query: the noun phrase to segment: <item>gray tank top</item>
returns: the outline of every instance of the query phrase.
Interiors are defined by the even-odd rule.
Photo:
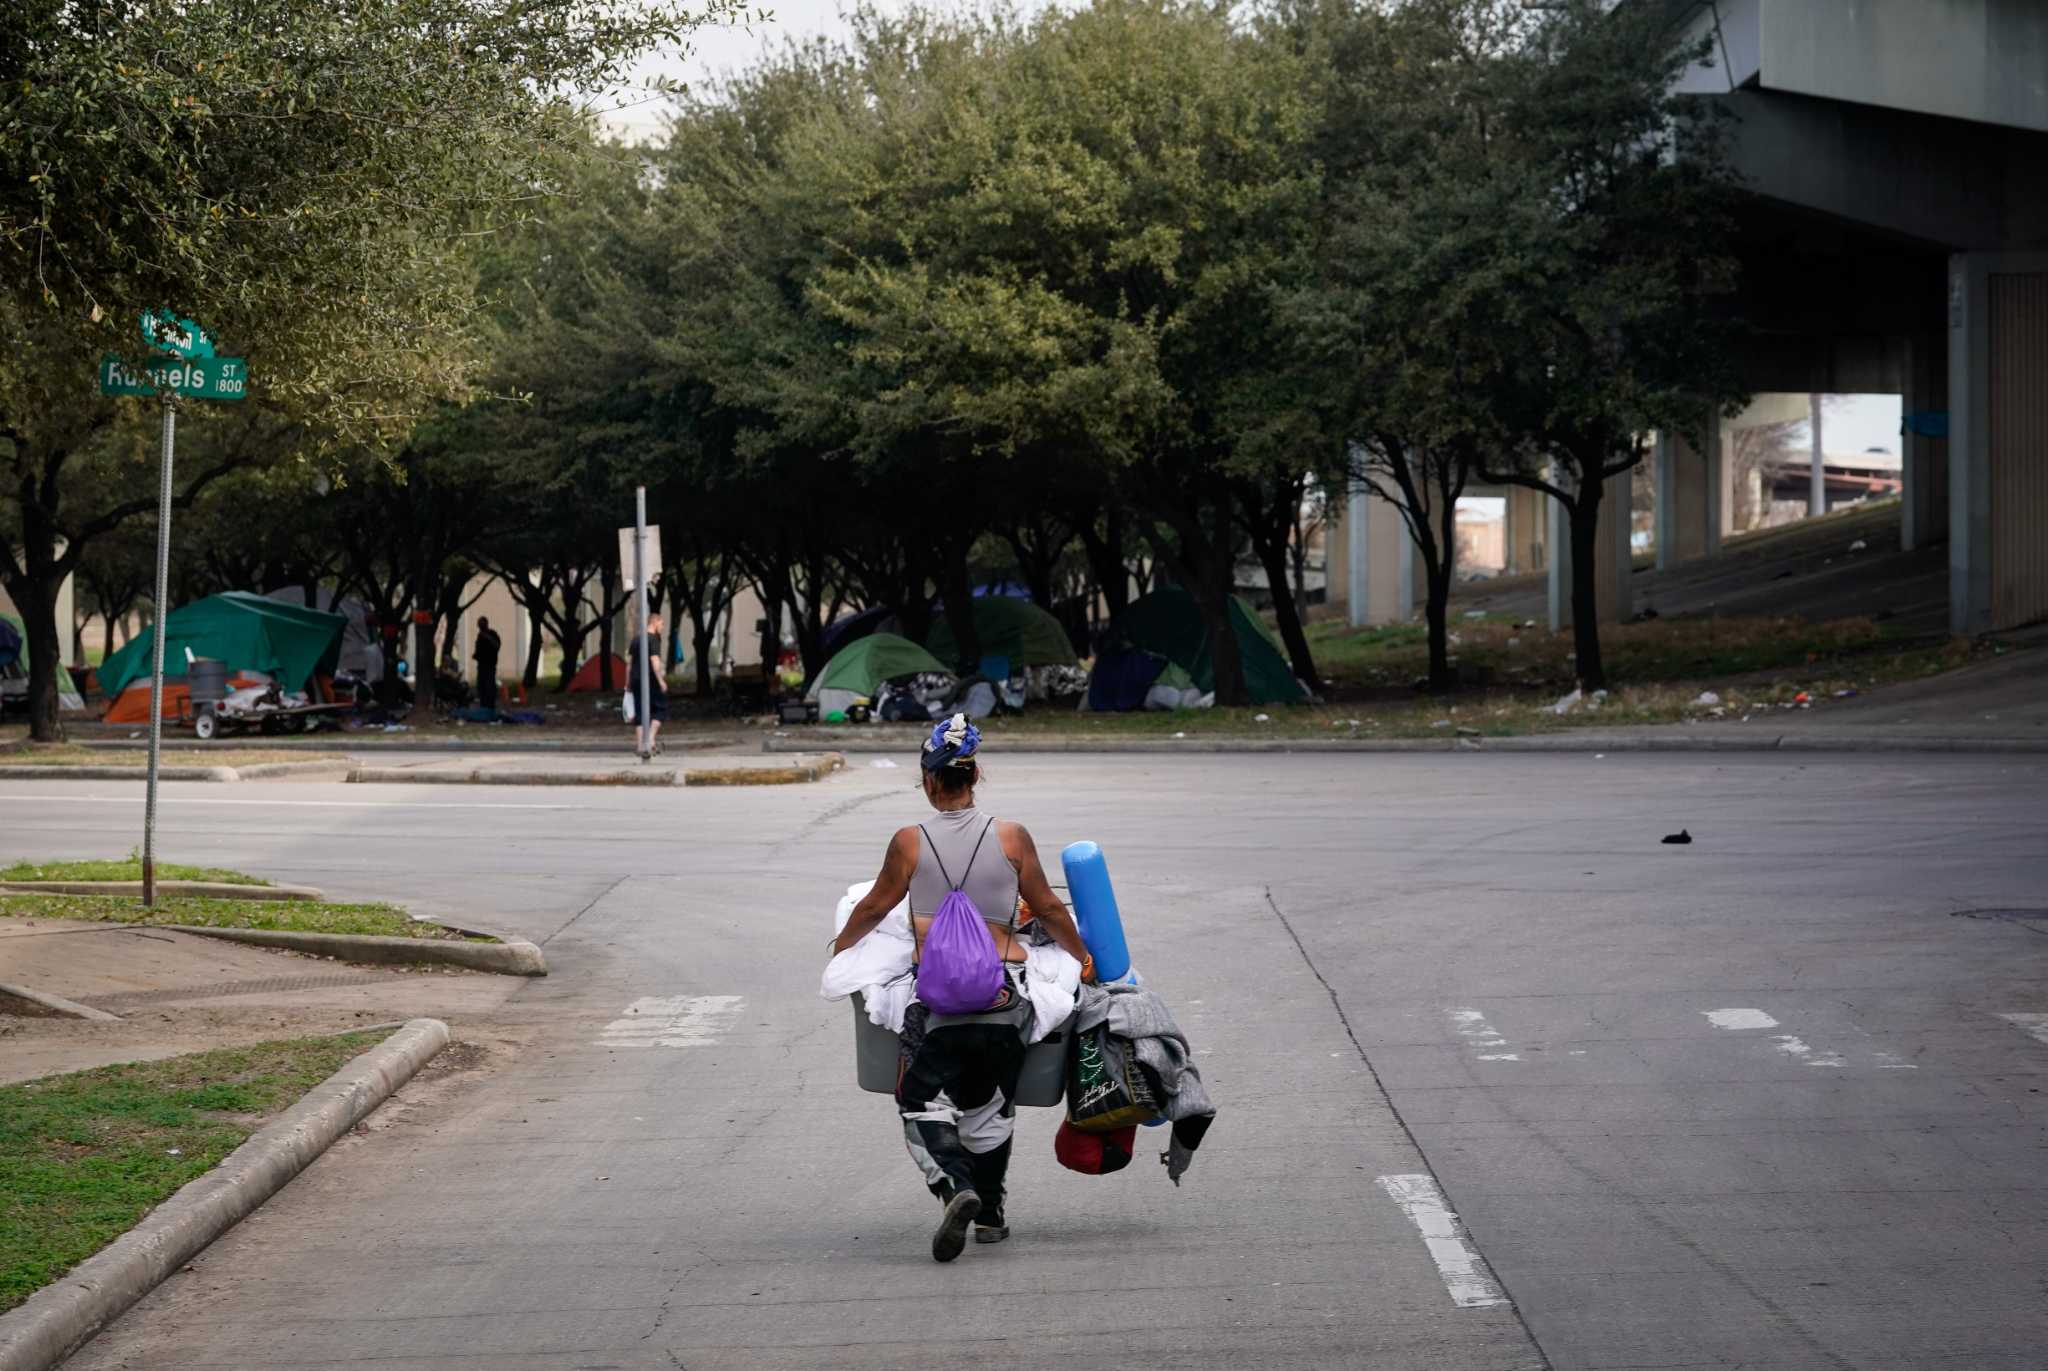
[[[938,811],[921,826],[919,857],[910,882],[910,908],[914,916],[933,916],[955,884],[959,884],[986,922],[1009,927],[1015,920],[1019,891],[1019,876],[1003,849],[992,819],[970,808],[956,811]]]

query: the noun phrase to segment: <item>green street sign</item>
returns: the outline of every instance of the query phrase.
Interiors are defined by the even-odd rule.
[[[188,358],[215,358],[214,342],[195,321],[177,317],[167,310],[143,311],[141,318],[141,333],[145,345],[155,350],[173,353]]]
[[[237,402],[245,398],[247,382],[246,362],[240,358],[190,357],[137,363],[109,353],[99,365],[99,389],[103,395],[130,396],[157,396],[165,391],[194,398]]]

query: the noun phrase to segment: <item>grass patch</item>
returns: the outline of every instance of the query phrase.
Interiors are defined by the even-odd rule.
[[[125,1232],[181,1187],[209,1171],[266,1122],[386,1035],[382,1031],[272,1042],[56,1076],[0,1088],[0,1313],[14,1307]]]
[[[132,854],[122,860],[90,860],[35,863],[20,860],[0,869],[0,882],[140,881],[142,875],[140,856]],[[231,869],[159,862],[157,866],[158,879],[268,886],[272,882]]]
[[[176,925],[490,942],[497,939],[471,937],[435,924],[416,921],[398,906],[379,903],[335,903],[306,901],[213,899],[168,896],[159,899],[155,909],[145,908],[138,898],[128,896],[0,893],[0,915],[123,923],[137,925]]]
[[[147,768],[148,753],[144,748],[90,748],[74,743],[28,743],[0,750],[0,763],[19,765],[64,766],[109,766]],[[234,767],[283,762],[328,761],[343,763],[349,760],[344,754],[280,749],[217,747],[194,748],[165,746],[160,752],[162,766],[225,766]]]

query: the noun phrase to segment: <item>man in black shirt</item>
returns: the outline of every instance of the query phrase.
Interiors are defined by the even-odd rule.
[[[478,704],[484,709],[495,710],[497,705],[498,686],[498,663],[501,647],[501,637],[491,628],[487,617],[479,617],[479,627],[472,655],[476,666]]]
[[[648,732],[648,747],[650,754],[661,752],[659,737],[661,728],[668,718],[668,705],[661,648],[663,623],[662,615],[657,611],[648,616],[646,632],[635,636],[631,643],[626,686],[627,693],[635,698],[637,708],[641,664],[644,658],[649,663]]]

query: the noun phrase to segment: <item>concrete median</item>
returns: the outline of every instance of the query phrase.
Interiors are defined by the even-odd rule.
[[[540,947],[520,939],[490,943],[440,938],[413,938],[183,925],[160,925],[180,932],[222,940],[320,955],[358,963],[450,965],[502,975],[545,976],[549,972]]]

